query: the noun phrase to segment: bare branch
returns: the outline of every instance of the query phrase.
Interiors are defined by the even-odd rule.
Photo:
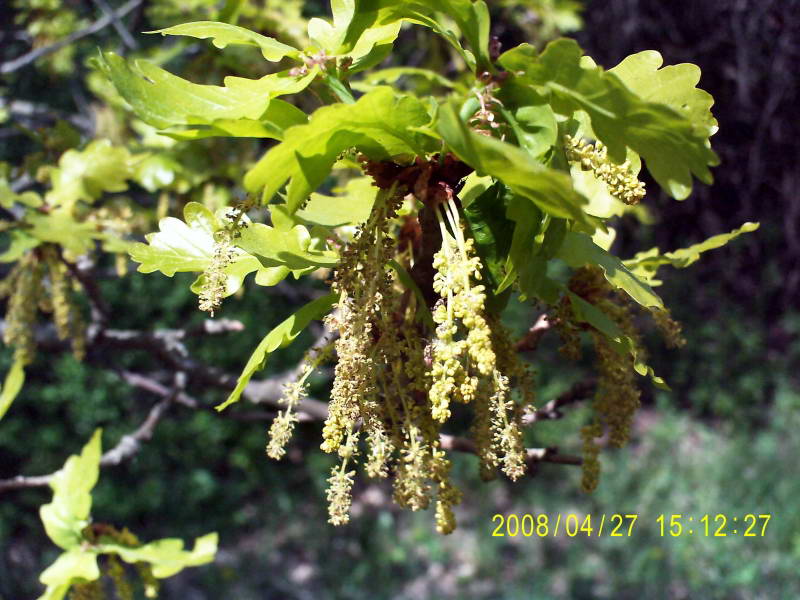
[[[160,401],[152,407],[143,423],[133,432],[122,437],[116,446],[103,454],[100,461],[100,467],[116,465],[132,457],[140,451],[142,442],[148,441],[152,436],[156,426],[163,416],[173,399],[169,397]],[[20,476],[5,480],[0,480],[0,493],[8,490],[48,486],[55,473],[46,475],[26,477]]]
[[[534,324],[522,339],[517,342],[515,349],[519,352],[532,351],[536,349],[540,340],[545,333],[551,328],[553,323],[548,318],[548,314],[541,314]]]
[[[582,457],[560,454],[557,447],[549,447],[547,448],[530,448],[526,450],[526,462],[531,473],[537,463],[546,462],[557,464],[572,465],[582,465]],[[470,439],[441,433],[440,437],[441,449],[474,454],[477,454],[477,448],[474,442]]]
[[[596,379],[589,379],[575,384],[568,390],[556,398],[550,401],[542,407],[523,415],[521,423],[525,426],[531,425],[537,421],[559,419],[563,417],[562,408],[590,397],[596,389],[597,383]]]
[[[126,15],[141,4],[144,0],[130,0],[111,14],[107,14],[85,28],[74,32],[68,36],[50,45],[37,48],[21,56],[4,63],[0,64],[0,74],[7,74],[22,68],[38,59],[57,51],[66,46],[82,38],[95,33],[113,23],[115,19],[120,19]]]

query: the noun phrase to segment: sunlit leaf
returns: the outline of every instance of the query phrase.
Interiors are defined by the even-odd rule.
[[[161,129],[189,125],[206,125],[214,127],[218,121],[222,126],[228,121],[241,119],[271,122],[271,118],[281,119],[288,116],[296,117],[296,112],[281,105],[281,109],[272,113],[268,111],[273,98],[279,95],[298,92],[308,85],[317,73],[312,69],[306,76],[292,76],[284,72],[268,75],[256,80],[252,80],[230,76],[225,78],[225,87],[195,84],[174,75],[149,62],[138,60],[128,61],[112,53],[104,53],[98,63],[137,115],[146,122]],[[271,126],[281,132],[288,122],[278,122]]]
[[[39,582],[56,588],[76,580],[94,581],[100,578],[100,571],[97,562],[97,555],[93,552],[87,551],[81,548],[74,548],[61,554],[54,563],[41,573]]]
[[[266,267],[278,267],[283,266],[292,271],[301,271],[311,268],[336,266],[339,256],[332,252],[315,252],[310,249],[311,237],[307,229],[303,225],[298,225],[289,230],[283,230],[259,223],[250,225],[241,231],[240,237],[236,241],[237,246],[259,259],[262,265]]]
[[[18,360],[13,363],[6,376],[0,394],[0,418],[1,420],[8,410],[24,384],[25,377],[24,364]]]
[[[629,56],[607,72],[614,74],[631,90],[643,100],[664,104],[685,116],[706,139],[718,130],[717,122],[710,111],[714,101],[713,97],[705,91],[696,87],[701,77],[700,68],[690,63],[684,63],[662,67],[663,59],[660,53],[654,50],[647,50]]]
[[[678,112],[666,104],[646,101],[630,91],[616,75],[605,71],[589,60],[582,60],[582,51],[574,40],[561,39],[549,44],[540,57],[528,46],[524,45],[501,55],[499,63],[512,72],[523,73],[517,77],[549,96],[554,110],[569,117],[577,110],[583,110],[590,116],[592,127],[598,138],[608,146],[610,156],[620,164],[625,158],[627,146],[645,159],[646,166],[661,187],[677,199],[686,198],[691,191],[692,174],[705,183],[711,183],[712,177],[708,167],[718,164],[718,159],[707,143],[707,133],[699,133],[685,113]]]
[[[76,548],[81,544],[82,538],[81,532],[88,523],[92,501],[90,493],[98,479],[101,450],[101,430],[97,429],[90,440],[84,447],[80,455],[70,456],[62,469],[55,473],[49,485],[54,491],[52,501],[40,507],[40,515],[47,534],[54,543],[65,550]],[[44,584],[50,582],[42,580]]]
[[[58,167],[50,172],[51,189],[44,198],[51,206],[62,206],[69,209],[79,200],[90,203],[97,199],[103,192],[119,192],[127,189],[127,181],[131,176],[135,159],[125,147],[114,147],[109,140],[94,140],[83,151],[69,150],[63,154],[59,160]]]
[[[214,254],[214,235],[222,226],[211,211],[200,203],[190,202],[184,208],[184,221],[173,217],[166,217],[159,222],[160,231],[146,235],[147,243],[135,243],[130,250],[130,254],[134,261],[141,263],[138,268],[139,272],[147,273],[158,271],[171,278],[176,272],[202,272],[210,265]],[[262,268],[261,264],[257,258],[240,249],[234,249],[234,257],[225,269],[228,278],[225,295],[231,295],[239,289],[247,275]]]
[[[196,539],[192,550],[185,550],[183,540],[172,538],[163,539],[137,547],[128,547],[108,542],[97,547],[100,552],[117,554],[126,562],[133,564],[140,562],[150,563],[153,575],[157,578],[164,578],[172,576],[188,567],[198,566],[212,562],[217,551],[218,541],[218,533],[210,533]]]
[[[431,148],[431,140],[413,129],[428,124],[430,118],[424,104],[413,97],[400,95],[387,87],[380,87],[366,94],[353,104],[336,104],[320,108],[312,115],[308,124],[294,127],[286,131],[285,140],[270,150],[245,176],[245,186],[252,192],[262,191],[265,201],[269,201],[289,179],[285,206],[291,215],[328,176],[339,153],[353,146],[375,160],[420,155]]]
[[[669,265],[678,268],[685,268],[699,260],[704,252],[721,247],[745,233],[753,232],[759,228],[759,223],[746,222],[739,228],[728,233],[713,236],[704,241],[685,248],[661,254],[658,248],[654,248],[638,253],[634,258],[624,261],[624,265],[638,276],[652,284],[656,284],[655,277],[660,266]]]
[[[214,407],[219,411],[238,401],[253,375],[264,368],[269,354],[279,348],[287,346],[301,333],[312,320],[322,318],[339,298],[336,294],[329,294],[308,303],[269,332],[261,341],[250,357],[237,381],[236,387],[222,404]]]
[[[245,28],[225,23],[210,21],[198,21],[185,23],[171,27],[145,33],[160,33],[164,35],[175,35],[188,36],[201,39],[211,38],[214,46],[222,49],[229,45],[246,45],[258,47],[266,60],[276,62],[286,57],[299,58],[301,52],[293,47]]]

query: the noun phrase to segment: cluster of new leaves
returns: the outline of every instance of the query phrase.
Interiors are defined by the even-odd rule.
[[[289,63],[286,69],[255,79],[227,76],[222,87],[193,84],[150,63],[104,54],[99,65],[138,116],[164,134],[183,140],[217,136],[272,138],[279,141],[244,174],[244,188],[270,209],[271,225],[249,222],[246,206],[225,215],[196,204],[186,205],[185,221],[169,218],[131,253],[143,272],[202,272],[194,287],[204,308],[212,310],[253,271],[257,284],[272,285],[291,272],[296,278],[319,269],[333,269],[332,294],[308,304],[267,335],[246,366],[234,391],[220,409],[235,402],[269,353],[292,341],[312,319],[325,317],[338,361],[322,448],[342,457],[330,479],[331,523],[346,523],[350,489],[360,455],[370,477],[393,477],[396,502],[416,510],[436,500],[438,529],[448,533],[454,526],[452,510],[460,495],[450,478],[441,429],[460,404],[472,405],[472,439],[486,478],[499,469],[515,480],[527,468],[521,424],[526,411],[534,411],[531,379],[499,321],[512,291],[543,306],[564,338],[566,355],[574,355],[582,332],[594,340],[600,379],[593,424],[584,429],[587,489],[596,481],[595,439],[608,431],[614,444],[622,445],[639,396],[632,384],[637,373],[666,386],[646,363],[632,312],[637,305],[677,337],[676,330],[653,287],[659,265],[687,266],[703,252],[756,227],[752,225],[687,249],[661,255],[657,248],[625,261],[608,251],[614,236],[607,220],[634,208],[646,191],[637,178],[642,162],[662,189],[680,201],[690,194],[693,176],[708,184],[717,159],[708,141],[716,130],[711,96],[696,87],[700,70],[689,64],[663,67],[659,53],[642,51],[607,71],[597,65],[572,40],[555,40],[541,52],[526,44],[502,53],[490,35],[489,10],[483,0],[391,1],[332,1],[333,22],[313,18],[308,24],[308,43],[301,49],[224,22],[193,22],[162,29],[161,34],[209,39],[219,48],[235,45],[255,46],[267,61]],[[424,26],[444,38],[465,69],[453,82],[425,69],[396,67],[362,74],[386,59],[404,23]],[[271,430],[270,455],[281,456],[309,371],[331,353],[327,349],[310,357],[300,381],[287,387],[286,408]],[[325,104],[308,115],[279,97],[314,89]],[[382,84],[419,78],[444,93],[419,95]],[[348,183],[333,197],[315,193],[332,178]]]
[[[169,577],[188,567],[201,565],[213,561],[217,547],[217,534],[213,533],[197,538],[193,550],[185,550],[180,539],[165,539],[143,544],[127,529],[120,531],[109,525],[93,522],[90,515],[92,503],[91,492],[98,480],[101,455],[101,430],[98,429],[79,455],[69,456],[63,468],[54,474],[50,483],[53,493],[53,501],[41,507],[40,514],[47,535],[64,552],[40,575],[40,581],[48,587],[38,600],[61,600],[71,588],[80,590],[88,595],[79,597],[104,598],[101,578],[106,574],[113,582],[120,598],[133,598],[133,587],[120,560],[134,566],[140,577],[145,596],[149,598],[158,596],[158,579]]]

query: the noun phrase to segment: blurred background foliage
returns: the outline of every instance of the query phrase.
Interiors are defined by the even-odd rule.
[[[94,500],[96,518],[133,529],[145,540],[172,534],[186,538],[218,529],[222,546],[215,565],[187,571],[165,583],[164,597],[185,599],[468,598],[800,598],[800,480],[795,462],[800,449],[800,224],[797,61],[800,53],[800,3],[793,0],[719,0],[715,2],[507,0],[492,3],[494,29],[506,49],[524,40],[540,46],[557,35],[575,35],[597,63],[610,67],[632,52],[657,48],[668,63],[693,62],[703,69],[702,87],[713,94],[720,131],[712,140],[723,160],[713,187],[700,186],[685,203],[649,193],[654,227],[623,219],[617,242],[623,256],[653,245],[668,249],[685,246],[749,221],[762,221],[759,232],[706,257],[691,269],[668,276],[661,292],[689,341],[680,352],[651,345],[653,366],[672,384],[671,394],[647,389],[629,448],[604,452],[601,487],[590,497],[579,492],[579,470],[544,464],[536,476],[513,485],[503,480],[480,485],[473,456],[455,456],[456,479],[468,490],[455,534],[442,538],[433,531],[430,514],[401,514],[388,502],[390,490],[381,485],[357,483],[352,524],[336,530],[325,524],[324,482],[331,460],[318,450],[319,424],[303,424],[287,458],[278,464],[264,457],[266,421],[250,407],[221,418],[210,408],[221,399],[218,389],[196,395],[204,410],[174,408],[134,460],[103,472]],[[15,71],[4,69],[0,86],[0,162],[14,191],[35,185],[41,168],[96,136],[152,151],[148,129],[124,112],[111,90],[87,64],[99,48],[145,57],[195,82],[218,83],[224,75],[260,76],[266,64],[246,48],[228,48],[224,54],[205,44],[138,34],[185,21],[220,18],[238,7],[239,24],[286,41],[302,43],[306,18],[327,13],[327,3],[319,1],[148,0],[135,3],[118,28],[109,25]],[[140,423],[154,399],[126,385],[112,368],[76,362],[70,355],[41,353],[11,413],[0,423],[0,478],[50,472],[81,447],[96,426],[105,427],[106,447]],[[258,151],[258,143],[241,139],[176,143],[167,149],[176,167],[166,197],[135,186],[125,196],[138,205],[145,232],[159,214],[177,214],[189,199],[226,205],[246,159]],[[49,492],[38,489],[6,492],[0,499],[0,599],[33,598],[40,590],[35,577],[57,552],[44,536],[37,511]],[[201,321],[188,276],[114,275],[114,261],[108,257],[101,286],[119,328],[182,327]],[[121,2],[70,0],[15,0],[0,5],[0,68],[31,51],[79,33]],[[250,290],[226,304],[221,316],[243,321],[245,331],[189,342],[199,358],[235,373],[264,332],[285,317],[307,292],[290,284]],[[494,513],[640,514],[631,538],[492,538]],[[765,538],[660,537],[656,517],[674,515],[772,513]],[[392,61],[452,72],[451,55],[433,36],[414,28],[403,31]],[[541,400],[552,398],[578,380],[578,370],[558,357],[554,340],[546,339],[535,355]],[[530,443],[579,449],[575,425],[587,416],[575,407],[563,422],[541,423],[531,434]],[[159,366],[144,352],[115,357],[114,369],[151,370]],[[302,343],[274,356],[265,375],[284,372],[300,358]],[[508,324],[521,333],[537,315],[522,305]],[[325,398],[327,378],[321,374],[312,386],[315,397]],[[8,350],[0,355],[2,372],[11,364]]]

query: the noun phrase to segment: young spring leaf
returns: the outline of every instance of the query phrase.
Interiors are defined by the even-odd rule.
[[[669,265],[678,268],[686,268],[698,260],[703,252],[722,247],[742,234],[752,232],[758,229],[759,223],[746,222],[739,228],[728,233],[715,235],[704,241],[685,248],[661,254],[657,247],[636,254],[634,258],[624,261],[623,264],[632,272],[652,285],[661,283],[654,279],[660,266]]]
[[[50,483],[53,493],[53,498],[51,502],[42,506],[40,510],[40,515],[47,534],[54,543],[65,550],[76,548],[81,544],[83,528],[88,524],[92,501],[91,492],[98,479],[101,450],[101,430],[97,429],[90,440],[84,447],[80,455],[73,455],[68,458],[63,468],[54,475]]]
[[[0,394],[0,421],[8,410],[24,384],[25,377],[24,364],[18,360],[13,363],[6,376]]]
[[[569,117],[577,110],[584,110],[590,117],[593,130],[601,141],[608,147],[610,156],[615,162],[622,163],[628,146],[644,158],[648,169],[661,187],[677,199],[685,199],[691,191],[692,174],[705,183],[711,183],[712,177],[708,167],[719,163],[717,156],[708,146],[706,133],[699,133],[694,124],[688,120],[687,113],[677,112],[666,104],[645,101],[629,90],[616,75],[605,71],[589,60],[582,60],[582,51],[575,41],[563,39],[549,44],[543,53],[538,57],[524,46],[511,50],[500,57],[499,63],[511,71],[524,74],[518,76],[520,82],[526,82],[544,94],[549,94],[554,111]]]
[[[625,291],[630,297],[643,306],[663,308],[663,302],[648,284],[634,274],[616,257],[595,244],[589,235],[575,232],[567,232],[556,256],[566,262],[570,267],[579,268],[589,264],[599,265],[602,269],[607,280],[614,286]]]
[[[279,95],[295,93],[309,85],[318,72],[312,68],[305,76],[292,76],[286,72],[271,74],[255,80],[229,76],[225,78],[225,87],[195,84],[174,75],[149,62],[139,60],[127,61],[114,53],[103,53],[99,61],[100,67],[113,83],[119,93],[143,121],[161,129],[180,126],[199,125],[211,126],[227,131],[233,127],[230,121],[242,120],[264,122],[269,129],[281,131],[298,122],[300,110],[273,99]],[[278,102],[278,108],[268,111],[272,102]],[[178,133],[189,134],[182,128]]]
[[[61,600],[66,594],[73,581],[95,581],[100,578],[100,571],[97,562],[97,554],[80,548],[74,548],[59,555],[55,562],[42,572],[39,580],[48,587],[42,596],[37,600]]]
[[[258,47],[266,60],[276,62],[286,57],[299,59],[301,52],[296,48],[242,27],[225,23],[210,21],[199,21],[197,22],[190,22],[146,33],[160,33],[164,35],[175,35],[188,36],[200,39],[211,38],[214,46],[223,49],[229,45],[245,45]]]
[[[262,159],[246,174],[244,182],[247,189],[253,193],[261,191],[265,202],[269,201],[289,179],[285,208],[291,215],[327,177],[337,157],[343,150],[354,147],[374,160],[387,159],[399,156],[417,156],[434,149],[429,138],[414,130],[429,123],[430,117],[423,103],[415,98],[398,94],[388,87],[380,87],[364,95],[355,104],[336,104],[318,109],[312,116],[308,124],[291,128],[286,133],[284,141],[268,151]]]
[[[696,86],[701,76],[700,68],[690,63],[684,63],[662,67],[663,59],[660,53],[654,50],[647,50],[629,56],[608,71],[616,76],[632,91],[643,100],[666,105],[687,118],[695,128],[698,133],[707,139],[716,132],[718,128],[716,120],[711,112],[714,100],[710,94]]]
[[[69,210],[80,200],[91,204],[104,192],[119,192],[127,189],[127,180],[131,178],[135,159],[125,147],[114,147],[109,140],[94,140],[82,151],[71,149],[64,153],[59,160],[58,167],[50,172],[51,189],[45,196],[46,202],[52,206],[61,206]]]
[[[593,224],[582,208],[587,201],[573,190],[568,175],[542,166],[527,152],[508,143],[473,132],[458,115],[453,105],[448,104],[441,108],[438,130],[449,147],[458,157],[477,171],[479,175],[490,175],[506,184],[515,193],[530,200],[543,211],[554,216],[573,219],[593,228]]]
[[[327,314],[339,297],[335,294],[329,294],[308,303],[273,329],[263,338],[250,357],[238,379],[236,387],[224,402],[214,408],[219,411],[238,401],[253,375],[264,368],[269,354],[279,348],[290,344],[312,320],[318,319]]]
[[[137,547],[132,547],[111,543],[106,543],[99,546],[98,551],[104,553],[115,553],[128,563],[133,564],[140,562],[150,563],[153,576],[157,578],[165,578],[174,575],[188,567],[198,566],[212,562],[217,552],[218,540],[218,533],[210,533],[196,539],[192,551],[184,550],[184,543],[181,539],[171,538],[166,538]]]

